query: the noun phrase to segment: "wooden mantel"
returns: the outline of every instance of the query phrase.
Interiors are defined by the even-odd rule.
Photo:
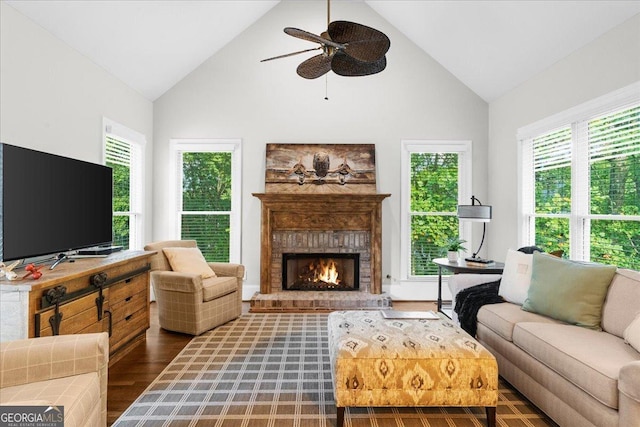
[[[371,293],[378,294],[382,293],[381,247],[382,201],[391,195],[376,193],[365,194],[333,193],[252,193],[262,201],[261,228],[261,276],[260,293],[271,293],[272,287],[270,270],[272,259],[272,236],[275,231],[290,230],[316,230],[323,231],[330,230],[369,231],[371,238]]]

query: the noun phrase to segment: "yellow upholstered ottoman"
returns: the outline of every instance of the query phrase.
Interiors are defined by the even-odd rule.
[[[495,357],[473,338],[449,320],[443,317],[438,320],[414,319],[387,319],[378,311],[341,311],[331,313],[328,318],[329,349],[339,427],[343,425],[345,407],[408,407],[425,406],[486,407],[487,426],[495,426],[498,397],[498,369]]]

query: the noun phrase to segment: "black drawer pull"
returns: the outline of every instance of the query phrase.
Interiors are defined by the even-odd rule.
[[[132,297],[133,296],[128,296],[130,297],[125,298],[126,303],[127,302],[131,301]]]
[[[132,278],[129,278],[125,280],[125,283],[130,283],[132,280]]]
[[[133,315],[129,315],[125,317],[125,320],[128,321],[133,317]]]

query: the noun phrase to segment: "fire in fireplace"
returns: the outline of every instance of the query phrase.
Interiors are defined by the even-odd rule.
[[[359,286],[359,254],[331,253],[314,254],[304,253],[283,253],[282,284],[283,290],[305,290],[314,291],[318,290],[335,291],[342,291],[357,290]]]

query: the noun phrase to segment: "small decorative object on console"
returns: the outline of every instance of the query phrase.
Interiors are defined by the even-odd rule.
[[[16,261],[8,266],[7,267],[4,263],[0,262],[0,277],[4,276],[9,280],[16,280],[18,277],[16,273],[12,270],[20,263],[20,261]]]
[[[38,271],[42,268],[42,266],[36,267],[34,264],[30,263],[24,268],[27,272],[22,278],[22,279],[26,279],[27,277],[32,276],[32,280],[36,280],[42,277],[42,272]]]

